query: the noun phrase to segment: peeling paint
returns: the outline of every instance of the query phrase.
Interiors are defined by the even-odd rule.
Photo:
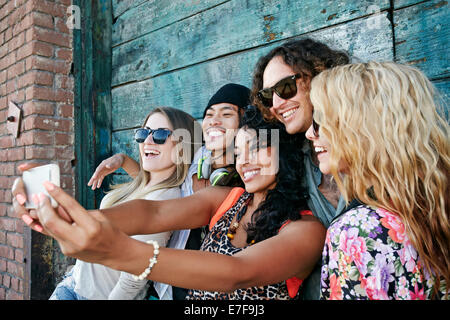
[[[408,61],[406,62],[407,64],[412,65],[420,63],[425,62],[428,60],[426,59],[428,58],[424,57],[419,59]]]
[[[327,21],[329,21],[333,19],[337,16],[337,13],[336,13],[334,14],[333,14],[329,16],[328,15]]]

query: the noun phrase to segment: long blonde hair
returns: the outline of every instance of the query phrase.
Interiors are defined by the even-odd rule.
[[[437,93],[432,84],[421,71],[415,68],[390,62],[370,62],[341,66],[324,71],[312,80],[310,97],[314,107],[314,118],[320,126],[320,134],[324,134],[329,140],[331,145],[330,162],[331,171],[343,195],[347,201],[355,198],[366,204],[381,207],[397,215],[402,219],[409,237],[427,271],[437,276],[435,294],[444,278],[447,294],[450,283],[450,227],[448,217],[448,207],[450,160],[449,125],[438,113]],[[348,172],[344,175],[338,173],[338,163],[342,158],[348,165]]]
[[[142,160],[140,157],[140,170],[137,176],[130,182],[118,185],[112,185],[111,190],[104,198],[101,204],[101,208],[107,208],[122,202],[145,197],[148,193],[156,190],[180,186],[184,182],[194,155],[201,144],[201,140],[196,143],[199,137],[199,131],[201,134],[201,128],[198,122],[186,112],[170,107],[157,107],[150,112],[143,123],[142,127],[144,127],[149,117],[156,113],[160,113],[167,118],[173,129],[173,133],[171,137],[178,141],[174,151],[176,155],[175,163],[176,169],[172,175],[163,181],[150,187],[146,187],[151,178],[151,174],[142,168]],[[184,129],[189,137],[181,137],[176,135],[183,131],[179,129]]]

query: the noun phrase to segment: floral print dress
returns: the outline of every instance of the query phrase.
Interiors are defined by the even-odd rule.
[[[373,208],[366,205],[360,205],[343,214],[334,222],[330,226],[327,232],[322,258],[321,285],[321,299],[374,299],[378,300],[399,299],[415,300],[431,299],[434,288],[435,279],[426,272],[420,265],[420,260],[405,231],[405,227],[399,217],[381,208]],[[441,298],[445,293],[445,285],[441,279],[441,285],[437,298]]]

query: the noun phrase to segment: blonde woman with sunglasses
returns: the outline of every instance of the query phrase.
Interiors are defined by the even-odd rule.
[[[365,64],[355,64],[337,67],[323,72],[312,80],[310,96],[314,109],[314,121],[305,136],[313,142],[322,173],[333,175],[341,193],[351,208],[333,221],[328,229],[322,259],[321,299],[437,299],[448,298],[450,279],[450,227],[448,218],[450,157],[449,125],[438,113],[436,93],[432,84],[418,69],[390,62],[372,62]]]
[[[194,138],[194,127],[199,124],[188,114],[180,110],[167,107],[161,107],[155,109],[148,114],[142,127],[136,130],[135,139],[138,144],[140,157],[139,170],[135,178],[131,182],[115,186],[103,199],[100,206],[101,210],[134,199],[161,200],[175,199],[181,197],[180,185],[184,182],[195,150],[195,144],[178,142],[177,130],[184,129]],[[55,300],[100,300],[111,299],[116,300],[145,299],[149,292],[152,298],[165,299],[172,299],[171,287],[165,286],[156,286],[156,283],[133,279],[131,274],[114,270],[99,264],[87,263],[77,259],[75,266],[57,286],[50,299]],[[133,236],[134,239],[145,242],[150,240],[155,241],[161,246],[166,246],[173,232],[162,232],[155,234]]]

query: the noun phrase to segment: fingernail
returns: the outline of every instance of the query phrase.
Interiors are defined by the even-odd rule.
[[[33,220],[30,216],[26,215],[22,215],[22,220],[28,225],[30,225],[33,221]]]
[[[43,184],[48,191],[53,191],[55,189],[55,185],[48,181],[44,181]]]
[[[37,231],[42,233],[43,232],[43,228],[39,225],[35,225],[33,229]]]
[[[20,205],[22,205],[26,202],[26,198],[21,194],[18,194],[17,193],[16,198]]]

